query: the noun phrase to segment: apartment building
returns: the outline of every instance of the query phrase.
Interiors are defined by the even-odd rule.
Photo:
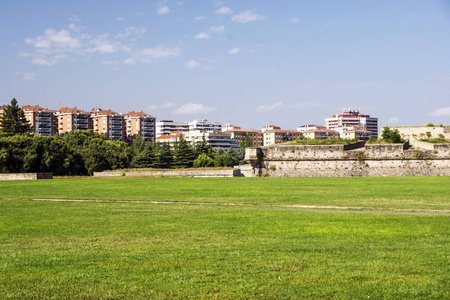
[[[324,139],[339,138],[339,132],[338,132],[334,130],[327,130],[321,129],[323,130],[315,129],[317,130],[312,129],[314,130],[310,130],[303,132],[303,136],[306,138],[311,139]]]
[[[326,126],[320,125],[315,125],[311,124],[309,125],[304,125],[297,127],[297,131],[304,132],[311,130],[325,130],[327,129]]]
[[[358,129],[351,129],[347,130],[344,130],[341,134],[340,132],[340,137],[343,139],[349,139],[368,140],[372,136],[372,132],[370,131]]]
[[[336,130],[348,128],[353,127],[360,127],[364,130],[367,130],[371,132],[371,136],[377,138],[378,136],[378,118],[370,117],[370,115],[366,115],[360,114],[359,110],[345,109],[344,110],[343,114],[335,115],[331,118],[325,118],[326,128],[329,130]]]
[[[145,142],[150,142],[155,140],[155,122],[156,118],[148,114],[140,112],[131,111],[123,115],[125,121],[126,129],[126,135],[129,142],[133,141],[137,135],[141,136]]]
[[[238,126],[233,125],[231,126],[227,126],[223,128],[223,132],[231,135],[231,138],[236,140],[238,146],[245,138],[249,137],[252,139],[252,143],[253,147],[259,147],[263,145],[263,141],[262,132],[258,130],[250,130],[242,129]]]
[[[281,130],[281,127],[274,125],[267,125],[263,127],[262,126],[261,132],[263,133],[267,131],[276,130]]]
[[[288,130],[275,129],[271,130],[267,130],[262,133],[263,137],[263,142],[264,146],[271,145],[295,140],[297,137],[301,137],[302,133],[300,131],[292,130]]]
[[[106,140],[116,140],[125,141],[126,139],[124,117],[120,114],[116,112],[109,110],[103,110],[100,108],[96,108],[92,110],[91,115],[93,131],[104,135]]]
[[[215,131],[217,132],[222,130],[222,126],[220,122],[213,122],[209,121],[206,119],[196,119],[188,123],[189,127],[189,131],[196,131],[198,130],[204,132],[211,131]]]
[[[160,137],[164,135],[169,135],[173,133],[178,131],[183,132],[188,132],[189,130],[189,126],[188,122],[175,122],[172,120],[163,120],[156,122],[156,130],[155,128],[156,133],[156,137]]]
[[[32,106],[28,105],[23,105],[22,110],[24,111],[25,117],[29,122],[33,129],[34,134],[38,135],[47,136],[51,136],[57,133],[57,119],[54,114],[54,111],[41,107],[37,105]]]
[[[57,127],[59,135],[63,135],[73,131],[93,129],[92,128],[90,113],[84,111],[76,108],[63,107],[56,111],[55,115],[57,119]]]
[[[231,134],[227,133],[209,131],[207,132],[203,132],[200,130],[188,131],[184,136],[187,142],[188,142],[195,146],[197,143],[202,141],[204,136],[206,144],[207,144],[215,148],[220,148],[224,150],[228,150],[230,148],[237,149],[237,141],[231,138]]]
[[[185,138],[185,133],[178,131],[165,135],[163,135],[158,137],[157,136],[155,140],[160,143],[168,143],[170,147],[170,148],[174,149],[174,146],[175,144],[180,138],[181,137]]]

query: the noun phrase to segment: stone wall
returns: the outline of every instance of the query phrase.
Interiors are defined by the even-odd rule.
[[[247,149],[246,159],[251,163],[251,167],[242,167],[241,171],[244,176],[254,176],[259,177],[263,176],[278,177],[331,177],[364,176],[450,176],[450,144],[434,144],[430,150],[408,150],[408,143],[403,144],[374,144],[346,151],[342,145],[323,146],[285,145],[277,145],[259,148]],[[249,154],[258,152],[263,153],[258,158]]]
[[[424,126],[420,127],[400,127],[393,126],[389,129],[397,129],[401,135],[404,140],[410,140],[413,145],[415,145],[415,142],[423,138],[427,138],[427,133],[432,138],[438,138],[441,133],[446,139],[450,139],[450,126],[442,127],[428,127]],[[381,136],[382,130],[380,134]]]
[[[178,170],[166,170],[144,171],[115,172],[94,172],[93,177],[106,177],[139,176],[158,177],[162,176],[175,177],[238,177],[242,176],[240,170],[241,169],[227,170]]]
[[[47,179],[53,179],[53,174],[51,173],[4,173],[0,174],[0,180],[28,180]]]

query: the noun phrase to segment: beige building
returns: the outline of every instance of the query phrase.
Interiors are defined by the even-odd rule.
[[[173,149],[175,144],[180,138],[181,137],[185,138],[185,133],[178,131],[165,135],[162,135],[156,138],[155,140],[160,143],[168,143],[171,148]]]
[[[91,119],[90,117],[90,113],[84,111],[76,108],[63,107],[55,112],[55,116],[57,117],[57,127],[59,135],[63,135],[68,133],[72,131],[85,130],[92,129]]]
[[[304,132],[311,130],[325,130],[327,129],[326,126],[320,125],[316,125],[310,124],[308,125],[304,125],[297,127],[297,131]]]
[[[220,148],[226,150],[230,148],[237,149],[237,141],[231,138],[231,134],[227,133],[208,131],[209,132],[204,132],[200,130],[188,131],[184,136],[187,142],[191,143],[194,147],[198,143],[202,141],[204,136],[207,145],[209,145],[215,148]]]
[[[126,139],[124,117],[120,114],[110,110],[103,110],[99,108],[95,108],[91,113],[93,131],[104,135],[106,140],[116,140],[125,141]]]
[[[263,134],[263,144],[264,146],[276,144],[295,140],[297,137],[301,137],[302,133],[298,131],[294,130],[290,130],[272,129],[274,130],[269,130],[263,131],[262,136]]]
[[[45,136],[51,136],[57,133],[57,119],[54,114],[54,111],[35,105],[35,106],[25,105],[21,107],[24,112],[25,117],[29,122],[33,129],[34,134]]]
[[[370,139],[372,134],[371,132],[366,130],[351,129],[349,130],[344,130],[340,135],[341,138],[344,139],[351,139],[366,140]]]
[[[305,138],[312,139],[324,139],[339,138],[339,132],[338,132],[334,130],[309,130],[302,133]]]
[[[231,138],[236,140],[238,146],[246,137],[250,137],[252,139],[252,143],[253,147],[259,147],[263,145],[263,141],[262,132],[258,130],[250,130],[242,129],[238,126],[232,125],[228,125],[223,128],[223,132],[231,135]]]
[[[148,114],[141,112],[137,112],[131,111],[123,115],[125,120],[126,128],[126,132],[127,140],[131,142],[138,135],[142,137],[145,142],[150,142],[155,140],[155,122],[156,118]]]

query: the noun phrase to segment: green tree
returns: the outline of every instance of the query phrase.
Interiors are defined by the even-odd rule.
[[[253,141],[251,137],[250,136],[246,136],[239,144],[239,148],[253,147]]]
[[[174,166],[177,168],[185,168],[192,167],[196,156],[195,151],[187,142],[182,136],[180,136],[174,146]]]
[[[214,166],[217,167],[231,167],[235,165],[235,163],[234,158],[227,154],[220,154],[222,155],[217,155],[214,160]]]
[[[202,140],[203,141],[199,142],[195,145],[195,149],[196,155],[197,157],[202,154],[205,154],[211,158],[214,158],[215,154],[215,152],[211,145],[207,144],[206,141],[205,135],[203,135]]]
[[[204,153],[205,154],[200,154],[197,159],[194,160],[193,167],[195,168],[206,167],[210,167],[214,166],[214,160],[206,154]]]
[[[28,122],[25,117],[24,111],[19,107],[15,98],[13,98],[10,104],[3,107],[4,112],[0,120],[1,135],[10,136],[17,134],[30,133],[32,132],[32,128]]]
[[[155,158],[154,167],[160,169],[167,169],[171,167],[173,162],[173,154],[168,143],[163,143],[160,147],[160,148],[157,154],[156,152]]]
[[[383,132],[381,136],[382,139],[389,143],[402,143],[404,142],[401,137],[401,135],[398,130],[399,129],[391,129],[388,127],[383,127]]]

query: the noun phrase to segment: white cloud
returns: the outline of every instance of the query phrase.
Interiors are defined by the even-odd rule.
[[[69,29],[75,32],[79,32],[85,29],[86,27],[81,25],[77,25],[73,23],[72,23],[69,25]]]
[[[61,48],[76,48],[80,47],[80,43],[78,39],[71,36],[71,34],[69,31],[62,29],[64,30],[57,31],[53,29],[48,29],[45,31],[45,35],[38,37],[34,39],[29,39],[31,38],[25,40],[26,43],[32,45],[37,48],[42,48],[47,49],[52,47]]]
[[[232,55],[235,54],[236,54],[241,50],[237,47],[231,49],[227,52]]]
[[[101,64],[110,65],[119,65],[120,63],[121,62],[117,60],[113,61],[110,61],[106,60],[101,62],[103,63]]]
[[[194,18],[194,20],[199,21],[200,20],[204,20],[208,18],[205,16],[198,16]]]
[[[248,10],[246,11],[241,13],[233,16],[231,19],[232,21],[240,23],[247,23],[253,21],[262,20],[266,19],[266,17],[258,14],[250,10]]]
[[[119,48],[117,44],[110,40],[109,41],[108,35],[101,35],[89,41],[89,47],[85,50],[88,52],[96,52],[104,54],[105,53],[112,53],[117,52]]]
[[[214,26],[210,28],[211,31],[217,33],[222,33],[225,29],[225,27],[223,26]]]
[[[123,63],[129,65],[137,63],[135,62],[137,61],[133,58],[129,58],[125,59]]]
[[[63,55],[57,55],[50,58],[52,59],[46,59],[39,57],[37,57],[33,58],[32,63],[34,64],[46,66],[52,66],[59,62],[59,61],[67,56]]]
[[[210,35],[206,33],[200,33],[198,34],[193,38],[198,39],[206,39],[210,38]]]
[[[256,110],[258,112],[267,112],[275,110],[278,107],[282,105],[282,103],[281,102],[277,102],[271,105],[262,105],[257,107]]]
[[[161,6],[163,7],[159,7],[157,11],[159,15],[164,15],[169,13],[170,11],[169,7],[165,6]]]
[[[399,122],[399,118],[397,117],[392,117],[389,119],[389,123],[391,124],[395,124]]]
[[[144,27],[126,27],[123,33],[120,33],[115,37],[121,39],[125,38],[129,38],[133,41],[137,40],[137,39],[142,37],[147,31]]]
[[[123,17],[119,17],[118,16],[117,21],[123,21],[126,19]]]
[[[211,107],[207,107],[202,104],[190,103],[186,103],[188,104],[185,104],[173,111],[174,114],[194,114],[209,113],[216,110],[216,108]]]
[[[197,61],[193,60],[188,60],[190,61],[186,61],[185,64],[186,68],[191,69],[193,69],[201,66],[201,63]]]
[[[228,14],[232,12],[231,8],[224,6],[220,7],[217,11],[216,9],[215,14]]]
[[[26,80],[35,80],[36,74],[34,73],[28,72],[30,73],[23,73],[23,79]]]
[[[124,62],[126,64],[133,64],[138,62],[145,63],[152,63],[158,60],[179,56],[181,53],[181,49],[176,47],[172,48],[161,46],[158,47],[143,49],[134,55],[134,57],[126,59]]]
[[[441,108],[437,109],[431,113],[431,115],[436,116],[450,116],[450,107],[443,107],[445,108]]]
[[[167,103],[160,105],[154,104],[149,106],[147,109],[152,110],[161,109],[165,109],[175,107],[175,104],[172,102],[167,102]]]
[[[297,18],[291,18],[290,21],[292,23],[298,23],[299,21],[299,19]]]

